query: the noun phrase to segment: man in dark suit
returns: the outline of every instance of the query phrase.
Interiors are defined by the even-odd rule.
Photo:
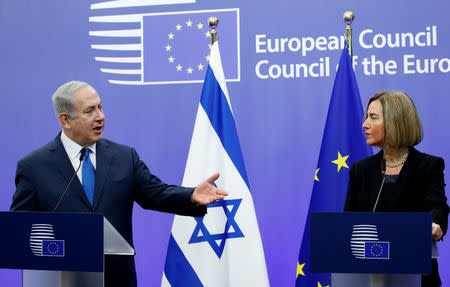
[[[58,119],[62,127],[62,131],[53,141],[29,154],[18,162],[15,181],[16,189],[10,211],[48,211],[102,213],[132,246],[132,208],[135,201],[144,208],[190,216],[204,216],[206,212],[205,205],[222,199],[227,193],[211,185],[218,177],[217,173],[193,188],[168,185],[152,174],[133,148],[102,139],[105,119],[100,98],[95,90],[85,82],[72,81],[61,86],[55,93],[52,98]],[[107,256],[105,262],[105,286],[137,286],[133,256]],[[76,176],[69,186],[69,181],[76,172]],[[67,191],[61,200],[62,195],[67,186]]]

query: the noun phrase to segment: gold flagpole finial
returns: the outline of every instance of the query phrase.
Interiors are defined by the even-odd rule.
[[[347,24],[346,29],[345,38],[347,43],[347,47],[349,51],[350,57],[352,60],[353,63],[353,55],[352,36],[352,29],[351,24],[354,20],[355,16],[353,12],[349,11],[345,11],[347,12],[344,12],[343,17],[344,22]]]
[[[218,38],[216,30],[215,30],[218,25],[219,21],[217,17],[213,16],[212,16],[208,18],[208,24],[211,28],[212,29],[211,34],[211,45],[218,40]]]

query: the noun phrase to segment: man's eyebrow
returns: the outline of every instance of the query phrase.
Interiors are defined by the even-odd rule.
[[[88,110],[96,107],[98,105],[89,105],[91,106],[87,106],[84,110],[83,108],[83,111],[87,111]]]

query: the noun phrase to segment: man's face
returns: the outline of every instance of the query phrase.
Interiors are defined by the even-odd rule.
[[[73,96],[74,112],[74,118],[67,118],[67,124],[64,130],[67,136],[80,145],[84,147],[87,147],[99,141],[102,137],[105,121],[101,100],[95,90],[88,85],[77,90]]]

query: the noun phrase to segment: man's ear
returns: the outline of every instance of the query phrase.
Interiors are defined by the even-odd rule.
[[[71,120],[68,114],[66,113],[60,113],[58,116],[59,121],[62,127],[66,129],[70,129],[71,126],[70,121]]]

